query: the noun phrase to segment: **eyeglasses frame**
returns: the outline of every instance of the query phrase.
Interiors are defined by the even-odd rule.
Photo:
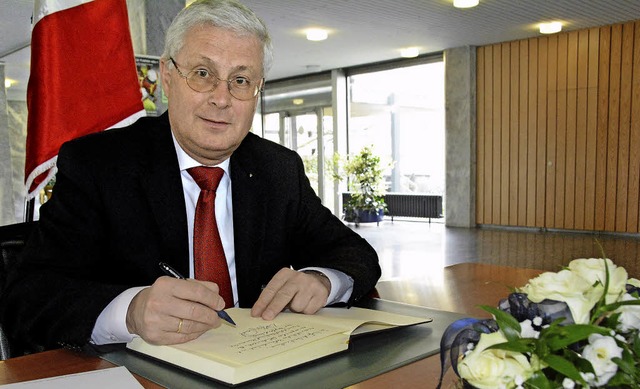
[[[255,98],[257,95],[263,91],[265,78],[261,78],[258,86],[256,86],[255,91],[252,97],[245,99],[238,98],[232,91],[231,83],[234,79],[225,80],[220,78],[213,74],[212,75],[218,82],[213,83],[211,89],[204,91],[199,91],[193,88],[188,82],[189,74],[195,71],[196,69],[191,70],[185,74],[180,70],[178,65],[172,56],[168,58],[174,66],[180,76],[184,79],[187,86],[194,91],[200,93],[208,93],[215,89],[218,86],[219,82],[227,82],[227,88],[231,96],[238,100],[243,101],[248,101]],[[251,82],[251,80],[248,81]]]

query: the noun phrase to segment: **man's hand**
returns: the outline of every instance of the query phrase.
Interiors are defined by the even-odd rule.
[[[221,323],[216,311],[224,309],[225,302],[218,294],[219,289],[216,283],[191,280],[184,280],[167,277],[159,277],[152,286],[141,291],[134,297],[128,308],[126,319],[126,324],[130,333],[138,335],[148,342],[154,344],[170,344],[183,343],[196,338],[211,328],[217,328]]]
[[[284,309],[288,307],[291,311],[309,314],[313,314],[326,305],[331,288],[331,284],[328,278],[320,274],[299,272],[288,268],[283,268],[273,277],[265,288],[252,308],[251,313],[252,317],[261,317],[266,320],[272,320]]]

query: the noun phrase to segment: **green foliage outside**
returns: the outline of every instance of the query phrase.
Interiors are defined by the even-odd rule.
[[[359,211],[365,211],[370,213],[377,214],[381,210],[386,210],[387,205],[384,200],[383,165],[379,156],[374,154],[373,146],[366,146],[357,154],[351,156],[345,161],[341,161],[339,154],[334,156],[334,164],[339,167],[341,166],[343,171],[338,173],[334,178],[341,180],[348,177],[348,188],[351,193],[351,199],[344,206],[344,219],[348,221],[356,220]]]

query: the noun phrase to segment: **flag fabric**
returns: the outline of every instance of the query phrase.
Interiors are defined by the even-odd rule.
[[[126,0],[35,0],[31,49],[31,69],[27,92],[28,119],[25,170],[25,185],[28,199],[35,197],[41,189],[55,174],[55,165],[59,148],[65,142],[83,135],[129,124],[144,115],[129,27]]]

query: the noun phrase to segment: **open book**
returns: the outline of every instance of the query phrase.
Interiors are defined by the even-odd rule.
[[[288,312],[281,313],[272,322],[250,317],[250,309],[232,308],[226,310],[236,323],[236,327],[223,323],[219,328],[213,329],[194,340],[183,344],[168,346],[150,345],[139,337],[127,344],[128,348],[223,382],[234,385],[349,349],[349,338],[353,335],[430,322],[431,318],[420,318],[360,308],[325,308],[314,315],[307,315]]]

